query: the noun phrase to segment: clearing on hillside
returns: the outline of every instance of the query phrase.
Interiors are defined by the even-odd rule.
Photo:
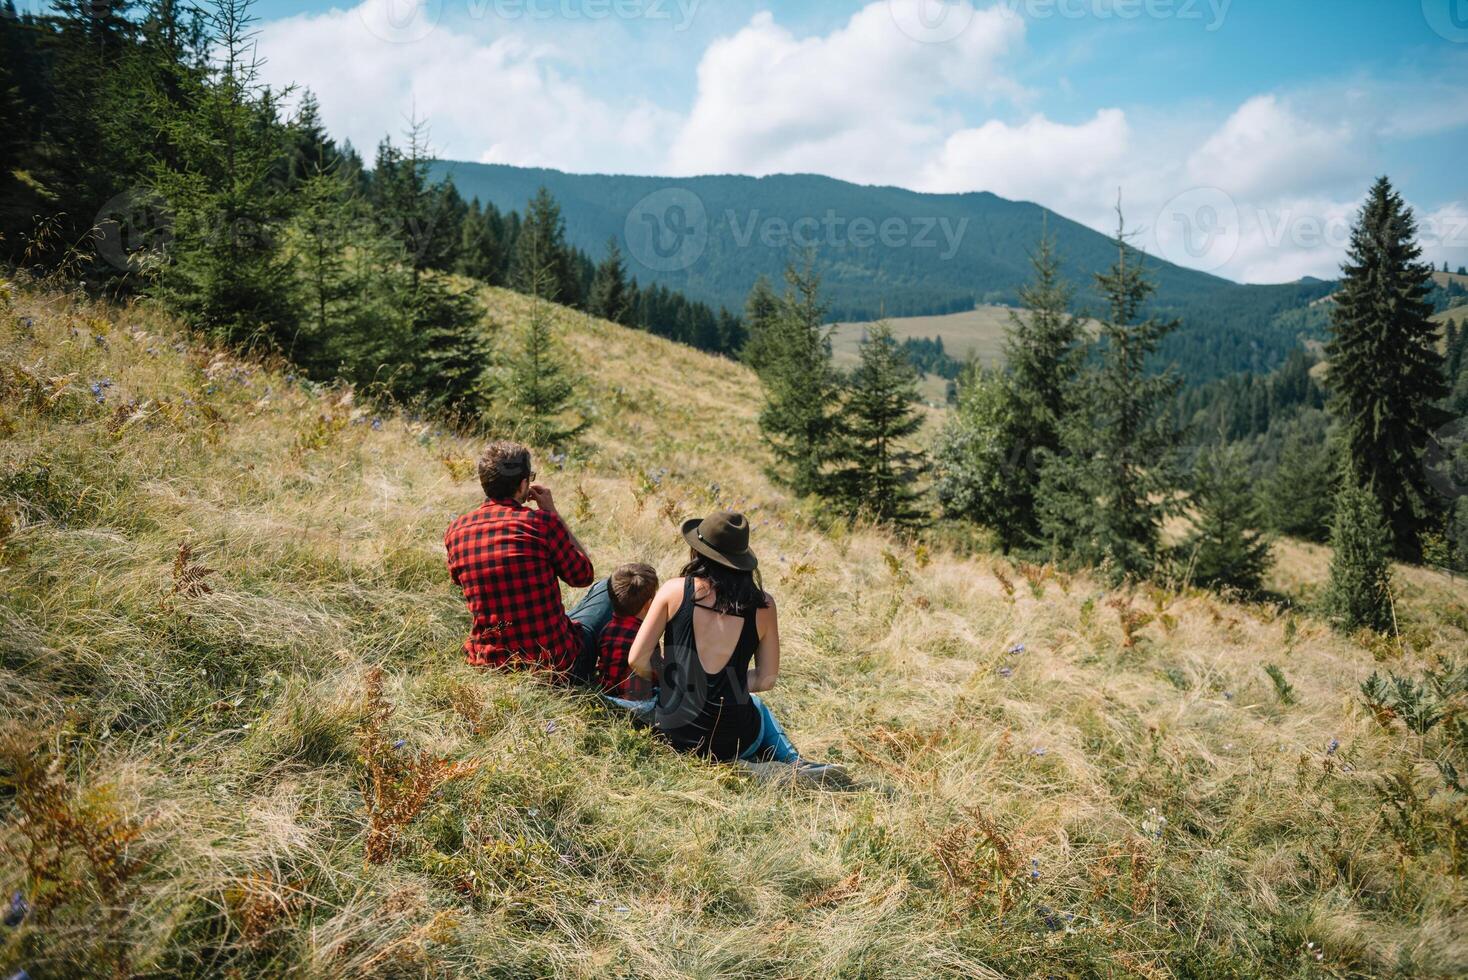
[[[206,346],[145,304],[117,307],[27,286],[0,308],[0,886],[13,901],[0,934],[0,972],[32,975],[849,977],[1014,976],[1454,976],[1468,971],[1463,806],[1436,765],[1450,723],[1462,723],[1462,675],[1443,665],[1468,645],[1468,588],[1429,571],[1398,571],[1400,642],[1339,636],[1301,608],[1325,577],[1324,550],[1284,543],[1274,585],[1298,605],[1238,605],[1189,589],[1108,590],[1087,577],[826,522],[767,483],[756,426],[757,386],[743,367],[566,310],[555,320],[570,349],[597,352],[584,365],[590,447],[536,463],[601,570],[640,559],[673,576],[686,556],[675,530],[681,518],[725,505],[750,513],[766,586],[779,600],[787,650],[772,704],[805,754],[847,764],[863,787],[839,794],[753,782],[736,769],[681,757],[594,702],[526,676],[471,670],[459,654],[467,617],[444,569],[441,536],[451,517],[478,504],[473,440]],[[1399,674],[1407,700],[1364,704],[1359,685],[1375,672]],[[485,295],[502,330],[521,322],[526,298],[495,290]]]

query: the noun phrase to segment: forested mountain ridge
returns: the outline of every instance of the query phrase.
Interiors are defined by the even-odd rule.
[[[926,194],[895,187],[862,186],[818,175],[659,177],[571,174],[549,169],[438,160],[431,166],[433,179],[450,178],[465,199],[477,198],[502,210],[519,209],[544,185],[562,206],[569,244],[596,256],[613,235],[629,245],[629,270],[642,284],[657,283],[715,307],[738,309],[760,275],[775,281],[801,244],[813,242],[833,320],[949,313],[970,309],[977,303],[1015,304],[1029,271],[1029,256],[1044,230],[1055,238],[1063,275],[1077,285],[1076,303],[1082,308],[1097,306],[1091,275],[1111,260],[1108,237],[1036,204],[1009,200],[990,193]],[[1159,357],[1176,363],[1191,383],[1245,370],[1272,370],[1302,339],[1293,323],[1279,318],[1332,292],[1335,284],[1316,280],[1274,285],[1245,285],[1148,257],[1149,271],[1158,284],[1154,310],[1183,319],[1182,328],[1165,343]],[[639,254],[635,239],[655,228],[668,246],[682,245],[678,255]]]

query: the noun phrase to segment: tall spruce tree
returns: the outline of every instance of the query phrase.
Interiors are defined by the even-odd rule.
[[[406,396],[419,399],[432,411],[448,415],[463,424],[471,425],[478,420],[488,401],[487,375],[493,351],[489,335],[483,326],[483,309],[472,294],[454,289],[445,278],[435,272],[420,276],[412,286],[412,355],[405,378]]]
[[[375,212],[388,234],[402,245],[411,273],[415,275],[425,269],[449,270],[453,268],[459,245],[460,226],[468,209],[450,183],[432,183],[429,168],[432,154],[426,122],[413,116],[405,132],[406,148],[401,150],[386,139],[379,145],[371,180],[371,198]]]
[[[759,417],[762,432],[775,457],[771,477],[803,496],[830,492],[828,467],[837,449],[839,382],[831,363],[832,352],[829,334],[824,325],[825,307],[820,298],[820,278],[811,259],[801,267],[792,264],[786,269],[787,291],[781,299],[778,313],[769,324],[769,359],[760,374],[765,399]]]
[[[1327,346],[1331,410],[1341,423],[1349,465],[1347,471],[1373,494],[1391,532],[1395,556],[1412,563],[1422,559],[1422,533],[1438,522],[1444,503],[1428,484],[1422,459],[1434,432],[1448,420],[1437,404],[1447,393],[1430,302],[1432,267],[1421,260],[1413,214],[1384,176],[1373,186],[1354,226],[1342,280],[1331,314],[1331,338]]]
[[[853,514],[863,514],[878,522],[890,524],[909,522],[918,517],[914,504],[918,497],[916,482],[922,468],[923,455],[907,445],[924,421],[915,406],[918,390],[918,376],[886,321],[874,326],[860,344],[860,363],[848,379],[842,410],[842,439],[833,480],[834,490]]]
[[[1014,402],[1011,427],[1005,436],[1012,465],[1009,477],[1018,523],[1001,530],[1006,542],[1015,544],[1037,538],[1041,529],[1036,501],[1041,460],[1061,451],[1061,425],[1070,411],[1085,341],[1083,321],[1069,311],[1073,291],[1061,277],[1053,240],[1046,234],[1032,259],[1034,279],[1019,291],[1025,314],[1011,313],[1004,346],[1009,388]]]
[[[1061,450],[1042,462],[1039,499],[1041,532],[1059,557],[1105,568],[1116,578],[1146,577],[1155,571],[1161,556],[1160,538],[1163,520],[1177,509],[1176,451],[1181,438],[1168,413],[1180,385],[1172,372],[1152,372],[1148,362],[1166,336],[1178,328],[1179,322],[1140,315],[1155,287],[1143,271],[1141,255],[1132,247],[1119,211],[1118,231],[1113,240],[1118,259],[1108,272],[1096,276],[1096,286],[1109,303],[1094,356],[1095,364],[1078,381],[1076,407],[1061,424]]]
[[[1184,543],[1183,552],[1192,569],[1192,580],[1203,587],[1233,589],[1248,593],[1259,592],[1272,561],[1270,544],[1260,530],[1263,522],[1252,488],[1245,459],[1237,444],[1211,448],[1200,455],[1195,468],[1191,501],[1192,532]]]
[[[1032,500],[1022,492],[1012,475],[1024,461],[1016,459],[1012,435],[1019,427],[1010,380],[999,371],[985,370],[978,362],[971,362],[957,382],[955,410],[939,434],[934,447],[934,491],[946,516],[967,521],[992,530],[1005,554],[1029,541],[1022,529],[1032,517]]]
[[[631,315],[626,278],[626,266],[614,235],[608,242],[605,257],[597,268],[588,299],[588,311],[595,316],[621,324],[629,324]]]
[[[580,303],[580,290],[570,251],[566,244],[564,223],[559,205],[546,187],[541,187],[529,204],[517,234],[510,268],[511,284],[519,291],[544,298],[551,302],[574,306]]]
[[[360,267],[349,253],[349,247],[367,248],[365,229],[357,219],[352,198],[342,179],[333,170],[318,170],[302,178],[296,212],[292,220],[290,266],[294,271],[303,306],[297,332],[284,351],[289,359],[323,374],[336,367],[335,359],[347,345],[339,343],[344,334],[353,334],[364,297],[370,290],[370,279],[359,276]]]
[[[554,272],[545,268],[539,276],[531,277],[529,284],[533,299],[529,319],[509,360],[508,391],[511,403],[518,411],[513,423],[525,437],[535,445],[553,448],[563,448],[572,443],[589,427],[589,420],[567,421],[575,391],[575,382],[556,345],[550,305],[543,295],[551,289],[549,281]]]
[[[1331,539],[1333,552],[1326,598],[1327,611],[1336,624],[1347,630],[1365,628],[1381,632],[1391,631],[1393,625],[1390,558],[1392,543],[1390,530],[1383,518],[1377,498],[1356,479],[1348,479],[1337,496]]]
[[[1261,510],[1266,526],[1279,533],[1322,543],[1328,539],[1334,512],[1334,503],[1339,483],[1339,463],[1328,441],[1305,434],[1298,434],[1287,439],[1282,447],[1278,463],[1262,482],[1259,491]]]
[[[206,84],[199,89],[191,110],[171,112],[163,121],[171,145],[169,153],[158,158],[152,186],[173,217],[173,239],[159,284],[162,294],[195,323],[232,341],[284,348],[294,335],[297,313],[283,247],[285,226],[293,205],[276,172],[285,149],[284,128],[278,123],[278,96],[261,83],[250,0],[220,0],[211,16],[212,52]]]
[[[741,348],[737,348],[740,357],[757,372],[761,372],[773,357],[772,342],[775,331],[775,322],[780,313],[780,300],[767,278],[762,275],[756,281],[746,301],[744,318],[747,337]]]

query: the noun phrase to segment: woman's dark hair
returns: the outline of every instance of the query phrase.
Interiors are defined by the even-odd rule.
[[[771,604],[757,571],[740,571],[721,564],[694,551],[689,562],[682,569],[681,576],[705,580],[711,583],[715,592],[715,598],[711,608],[718,613],[736,616],[743,616],[754,610],[765,608]]]

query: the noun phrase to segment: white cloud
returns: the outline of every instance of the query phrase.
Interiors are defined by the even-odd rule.
[[[950,192],[982,189],[1007,197],[1050,203],[1069,196],[1080,185],[1092,186],[1112,178],[1126,159],[1130,148],[1130,129],[1124,112],[1115,108],[1099,110],[1093,119],[1075,126],[1058,123],[1038,115],[1015,127],[994,119],[977,127],[958,131],[949,136],[935,159],[925,167],[920,183],[924,190]]]
[[[1351,145],[1358,137],[1346,121],[1326,125],[1296,113],[1273,93],[1246,100],[1204,144],[1192,153],[1186,165],[1186,177],[1195,184],[1218,187],[1234,195],[1274,195],[1350,173],[1358,164],[1351,159]]]
[[[412,20],[401,0],[365,0],[359,7],[269,22],[260,31],[266,80],[279,87],[292,82],[315,91],[330,131],[351,140],[368,158],[379,139],[390,134],[397,141],[410,113],[428,119],[434,150],[445,157],[578,170],[643,171],[647,166],[646,148],[668,142],[679,117],[644,101],[615,104],[599,98],[561,71],[557,49],[508,30],[487,41],[444,25]]]
[[[944,44],[923,43],[902,30],[888,2],[875,2],[860,10],[843,26],[824,36],[798,38],[766,12],[757,15],[741,31],[712,43],[699,63],[696,101],[669,156],[669,170],[679,174],[733,171],[760,175],[777,172],[813,171],[865,182],[911,183],[926,154],[934,151],[957,120],[941,106],[956,93],[980,97],[1012,94],[1018,89],[998,72],[996,62],[1023,39],[1024,21],[1003,6],[975,11],[964,2],[966,28]]]
[[[799,36],[765,11],[702,50],[690,108],[682,114],[648,100],[614,96],[590,82],[585,31],[576,40],[521,22],[490,18],[454,25],[423,22],[434,0],[364,0],[357,8],[270,22],[260,36],[269,82],[297,82],[317,92],[329,128],[368,154],[384,134],[398,135],[410,110],[428,119],[437,152],[451,158],[595,171],[658,174],[815,172],[855,181],[945,192],[984,191],[1040,203],[1104,232],[1112,230],[1118,190],[1130,224],[1164,257],[1249,282],[1336,275],[1348,226],[1389,142],[1468,126],[1468,102],[1458,85],[1435,77],[1263,92],[1221,112],[1209,105],[1153,110],[1145,106],[1105,107],[1076,122],[1013,114],[1033,99],[1005,70],[1025,43],[1025,22],[1006,3],[979,9],[966,0],[933,7],[930,0],[875,0],[824,34]],[[1459,201],[1422,216],[1428,257],[1455,265],[1468,261],[1468,206]],[[607,36],[632,44],[623,24]],[[1208,233],[1219,220],[1230,222],[1223,237]],[[604,72],[611,54],[595,58]],[[629,47],[627,64],[642,64]]]

